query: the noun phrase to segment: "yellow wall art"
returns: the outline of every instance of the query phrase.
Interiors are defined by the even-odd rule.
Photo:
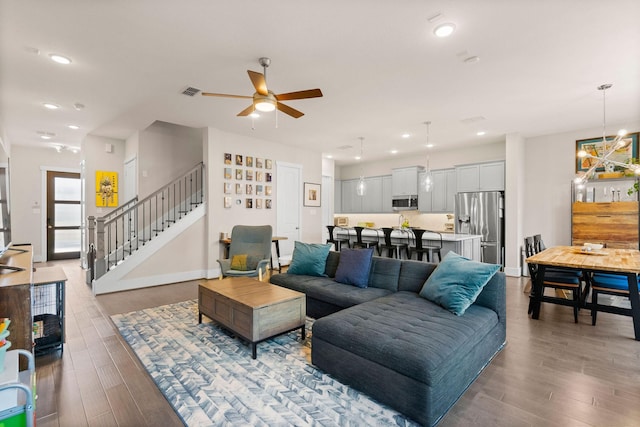
[[[96,171],[96,207],[118,207],[118,172],[102,171]]]

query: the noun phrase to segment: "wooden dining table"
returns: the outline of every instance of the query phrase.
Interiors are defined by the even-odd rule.
[[[638,276],[640,272],[640,251],[635,249],[621,249],[607,248],[597,251],[585,252],[581,246],[556,246],[544,250],[526,259],[527,263],[538,264],[538,272],[534,281],[531,295],[532,301],[532,319],[539,319],[545,269],[551,267],[572,270],[580,270],[587,273],[614,273],[627,277],[631,304],[631,311],[634,329],[635,339],[640,341],[640,296],[638,290]],[[618,312],[615,307],[599,306],[600,311]],[[585,301],[583,305],[586,308],[591,308],[589,303]]]

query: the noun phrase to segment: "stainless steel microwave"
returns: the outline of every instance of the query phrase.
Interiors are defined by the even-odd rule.
[[[418,200],[417,195],[412,195],[410,196],[394,196],[392,200],[392,206],[394,211],[409,210],[418,210]]]

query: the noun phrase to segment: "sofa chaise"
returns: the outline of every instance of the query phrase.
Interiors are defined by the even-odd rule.
[[[270,279],[271,283],[306,293],[307,315],[317,319],[313,325],[312,342],[312,363],[332,376],[406,415],[421,424],[431,426],[438,422],[503,347],[506,339],[506,294],[504,273],[494,271],[471,305],[460,316],[421,295],[423,287],[438,265],[424,262],[372,257],[366,287],[362,288],[349,284],[339,283],[335,280],[341,254],[337,252],[328,252],[323,277],[301,274],[275,274]],[[437,275],[447,274],[443,263]]]

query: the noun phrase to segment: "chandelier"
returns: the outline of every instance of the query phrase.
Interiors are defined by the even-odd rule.
[[[628,132],[624,129],[619,130],[614,139],[607,139],[606,132],[606,90],[612,87],[612,84],[604,84],[597,87],[603,94],[603,131],[602,148],[601,153],[594,149],[591,153],[583,149],[577,152],[578,158],[590,160],[588,169],[575,178],[575,184],[584,184],[593,177],[598,168],[602,168],[612,173],[616,166],[625,169],[633,171],[635,174],[640,175],[640,165],[629,162],[621,162],[610,157],[617,151],[627,149],[632,142],[632,138],[625,138]]]

